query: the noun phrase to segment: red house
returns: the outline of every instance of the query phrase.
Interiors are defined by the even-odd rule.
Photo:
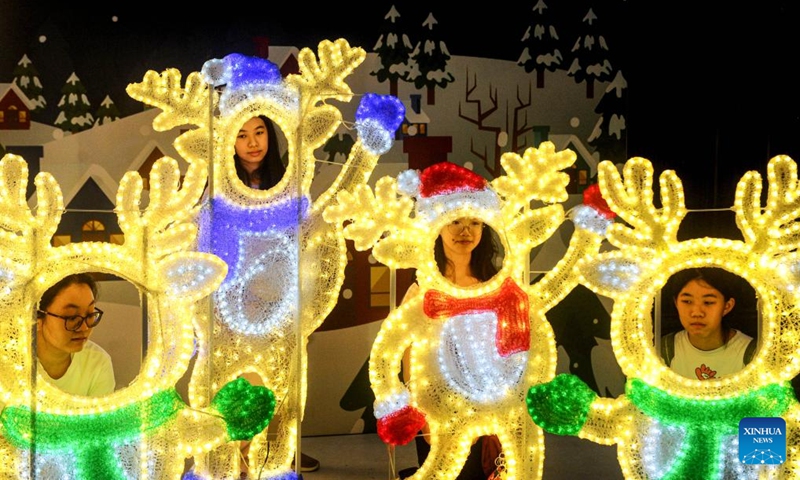
[[[31,125],[30,122],[30,111],[34,106],[32,103],[16,84],[10,83],[2,83],[0,86],[0,130],[29,130]]]

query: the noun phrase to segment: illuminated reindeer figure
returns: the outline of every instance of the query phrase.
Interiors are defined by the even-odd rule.
[[[211,293],[223,279],[227,268],[222,260],[210,254],[193,251],[197,230],[193,220],[206,178],[206,166],[201,162],[191,166],[179,188],[181,173],[175,160],[162,158],[152,166],[149,205],[140,211],[143,181],[137,172],[128,172],[120,183],[115,210],[125,239],[122,245],[98,242],[73,243],[55,247],[49,243],[59,225],[64,207],[61,190],[52,175],[44,171],[36,176],[37,208],[29,208],[25,197],[29,170],[21,157],[9,154],[0,161],[0,307],[4,313],[0,334],[3,341],[0,372],[0,459],[0,477],[10,479],[28,478],[45,479],[156,479],[179,478],[186,458],[232,440],[248,439],[266,427],[274,410],[274,397],[265,387],[252,387],[242,378],[223,387],[207,408],[187,408],[174,387],[188,370],[195,343],[193,330],[198,317],[194,304]],[[84,397],[66,393],[39,377],[33,344],[38,301],[47,288],[69,274],[83,272],[101,272],[116,275],[136,285],[147,299],[148,342],[140,373],[129,385],[103,397]]]
[[[155,129],[167,129],[188,123],[200,127],[180,135],[175,147],[192,162],[213,154],[212,171],[207,208],[201,215],[199,249],[219,255],[228,265],[227,277],[212,297],[213,320],[197,329],[200,347],[190,386],[191,404],[203,407],[220,387],[242,375],[255,375],[275,393],[278,403],[274,424],[275,441],[267,442],[267,431],[255,437],[249,449],[250,476],[291,478],[299,425],[306,398],[306,344],[311,333],[318,328],[336,304],[346,265],[346,242],[340,230],[324,221],[321,214],[338,193],[366,183],[380,156],[392,147],[395,132],[405,116],[402,104],[396,97],[365,94],[357,107],[355,128],[359,136],[334,182],[314,200],[309,193],[316,166],[314,153],[343,125],[342,114],[330,101],[350,101],[354,95],[344,80],[367,56],[361,48],[351,48],[345,40],[320,42],[318,60],[309,48],[299,51],[300,73],[282,78],[278,67],[267,60],[235,54],[206,62],[201,73],[190,73],[184,89],[180,85],[180,74],[171,69],[160,74],[149,72],[142,83],[128,87],[130,94],[165,111],[154,122]],[[255,190],[239,181],[234,168],[234,144],[240,127],[257,114],[269,117],[282,131],[287,143],[288,164],[283,179],[269,190]],[[240,451],[236,445],[226,445],[206,457],[196,457],[195,474],[215,479],[240,477]]]
[[[761,206],[762,179],[758,172],[747,172],[738,183],[733,211],[744,241],[708,237],[677,241],[678,228],[686,213],[681,181],[670,169],[660,174],[661,209],[653,205],[653,168],[648,160],[634,157],[624,165],[624,182],[614,164],[603,162],[599,165],[600,189],[610,208],[624,220],[608,228],[608,240],[615,249],[579,263],[583,283],[596,292],[614,299],[611,321],[611,342],[616,357],[627,378],[626,393],[615,399],[598,397],[575,376],[561,375],[549,383],[531,387],[528,397],[530,415],[544,430],[563,435],[574,435],[602,444],[617,445],[619,462],[624,476],[630,479],[662,479],[797,478],[800,474],[797,453],[800,435],[798,428],[798,405],[789,381],[800,372],[800,339],[798,305],[799,267],[797,221],[800,211],[800,190],[795,162],[786,156],[775,156],[768,164],[768,191],[766,207]],[[655,348],[651,310],[654,299],[669,277],[678,271],[696,267],[719,267],[744,278],[757,290],[761,312],[760,346],[753,361],[735,375],[702,381],[682,377],[664,364]],[[782,417],[786,422],[787,459],[780,465],[752,465],[741,462],[738,449],[739,421],[746,417]]]
[[[561,172],[575,161],[574,151],[556,151],[552,143],[545,142],[521,155],[509,153],[500,158],[506,173],[490,182],[463,167],[447,162],[432,165],[420,173],[409,169],[395,178],[385,177],[377,181],[374,194],[367,185],[338,195],[338,204],[327,209],[324,217],[343,226],[344,233],[360,251],[371,247],[375,259],[392,268],[416,268],[419,294],[409,298],[385,320],[371,350],[369,371],[380,438],[392,445],[409,443],[426,421],[430,428],[431,453],[412,479],[453,479],[459,474],[474,440],[481,435],[498,434],[505,458],[505,478],[536,479],[543,474],[543,433],[526,415],[524,399],[529,385],[549,380],[555,375],[557,353],[553,331],[544,314],[568,294],[578,281],[573,269],[577,259],[599,249],[603,232],[589,230],[607,223],[592,207],[580,206],[575,211],[576,229],[564,258],[534,286],[526,283],[530,250],[550,237],[563,222],[568,174]],[[505,253],[498,275],[474,287],[460,287],[443,278],[434,260],[433,247],[440,230],[459,217],[479,218],[497,234]],[[404,385],[398,378],[403,354],[411,346],[411,383]],[[544,204],[532,209],[528,207],[535,200]]]

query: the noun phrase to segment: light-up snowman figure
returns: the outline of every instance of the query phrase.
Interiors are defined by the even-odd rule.
[[[0,356],[0,459],[0,479],[155,479],[178,478],[185,468],[185,459],[233,440],[248,439],[265,428],[274,412],[274,396],[264,387],[252,387],[243,379],[226,384],[205,408],[189,408],[177,393],[175,386],[188,369],[195,344],[194,327],[200,316],[194,305],[217,288],[226,274],[226,263],[213,255],[193,251],[197,229],[193,222],[206,179],[206,163],[191,164],[182,183],[177,161],[166,157],[157,161],[151,170],[149,204],[142,208],[143,179],[135,172],[128,172],[119,185],[115,210],[125,239],[122,245],[98,242],[84,242],[52,247],[50,241],[59,226],[64,208],[62,190],[52,175],[44,171],[36,176],[36,207],[30,209],[26,200],[28,169],[22,157],[8,154],[0,162],[0,304],[4,315],[0,330],[3,346]],[[68,394],[44,380],[39,374],[33,345],[38,301],[46,289],[68,274],[96,271],[116,275],[136,285],[146,299],[148,342],[140,373],[130,384],[102,397],[86,397]]]
[[[359,135],[338,175],[324,192],[312,200],[310,190],[316,167],[314,151],[323,145],[344,122],[335,102],[350,102],[354,94],[344,81],[363,61],[366,53],[343,40],[320,42],[317,58],[309,48],[299,51],[300,73],[282,78],[277,66],[264,59],[233,54],[206,62],[200,74],[190,74],[183,89],[175,72],[152,73],[132,89],[142,101],[164,109],[166,116],[156,118],[156,128],[170,128],[187,123],[200,127],[179,136],[175,147],[189,158],[202,158],[212,152],[213,160],[207,208],[201,216],[199,249],[219,255],[228,264],[228,274],[212,298],[213,319],[196,330],[201,342],[190,386],[191,405],[205,406],[221,386],[244,374],[254,374],[275,393],[278,406],[268,442],[266,431],[253,438],[248,455],[251,478],[297,478],[290,468],[295,457],[298,423],[302,418],[306,395],[306,344],[311,333],[319,327],[334,306],[342,283],[346,261],[346,243],[340,229],[325,222],[321,214],[338,193],[366,183],[380,156],[392,146],[395,132],[404,118],[404,106],[396,97],[367,94],[360,98],[354,127]],[[283,179],[269,190],[253,189],[239,181],[234,168],[234,143],[239,130],[246,121],[257,115],[265,115],[279,127],[286,139],[288,164]],[[194,476],[217,479],[240,477],[240,453],[238,445],[225,445],[209,454],[195,457]],[[223,86],[220,93],[211,87]]]
[[[581,281],[595,292],[615,299],[611,320],[611,342],[616,357],[627,378],[626,393],[617,398],[600,398],[576,377],[563,374],[547,384],[533,386],[528,396],[529,412],[536,423],[552,433],[574,435],[599,443],[616,446],[623,475],[630,479],[662,479],[797,478],[800,473],[798,461],[798,404],[789,381],[800,373],[800,313],[798,307],[800,280],[800,238],[797,234],[797,220],[800,215],[800,192],[795,161],[780,155],[769,162],[767,204],[761,206],[762,178],[757,172],[747,172],[738,183],[733,211],[744,240],[701,238],[677,241],[678,227],[687,213],[681,181],[672,170],[660,174],[661,209],[653,206],[653,168],[648,160],[634,157],[624,165],[623,177],[611,162],[600,162],[599,177],[602,195],[622,220],[607,229],[608,240],[614,249],[580,263]],[[740,276],[751,284],[759,296],[762,320],[759,336],[760,344],[753,361],[735,375],[701,381],[680,376],[665,365],[655,348],[651,309],[658,292],[675,272],[694,267],[718,267]],[[746,417],[782,417],[786,422],[787,456],[780,465],[751,465],[740,462],[738,445],[739,421]]]
[[[606,220],[588,205],[575,209],[576,229],[564,257],[553,270],[532,286],[525,282],[531,248],[546,241],[566,219],[561,203],[567,199],[568,174],[561,172],[575,161],[574,151],[556,151],[552,143],[545,142],[521,155],[506,153],[501,160],[506,173],[490,182],[463,167],[447,162],[432,165],[420,173],[412,170],[378,180],[374,192],[367,186],[339,194],[338,205],[326,209],[325,218],[343,225],[344,234],[362,251],[371,247],[374,258],[392,268],[416,268],[419,292],[393,311],[382,325],[370,355],[370,382],[376,397],[375,406],[379,434],[386,443],[400,445],[410,442],[425,422],[430,426],[430,455],[412,479],[451,479],[457,476],[476,437],[497,434],[503,446],[505,478],[536,479],[542,475],[544,449],[542,431],[527,418],[524,400],[530,382],[539,383],[554,378],[557,354],[553,331],[544,315],[578,283],[573,267],[578,259],[599,249]],[[505,254],[498,275],[473,287],[460,287],[443,278],[433,257],[433,245],[441,230],[455,219],[464,217],[480,219],[497,234]],[[406,385],[398,379],[402,358],[407,348],[412,346],[410,383]]]

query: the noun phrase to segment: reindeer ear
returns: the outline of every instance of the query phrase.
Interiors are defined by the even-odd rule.
[[[372,253],[375,258],[380,262],[390,267],[398,269],[419,267],[423,263],[422,254],[419,242],[414,239],[407,236],[396,236],[392,235],[382,240],[373,248]]]
[[[642,269],[640,261],[625,257],[619,251],[614,251],[580,262],[577,267],[585,281],[581,281],[595,292],[605,296],[615,298],[619,295],[630,291],[631,287],[640,281]]]
[[[309,146],[317,147],[323,144],[326,140],[332,136],[336,128],[341,122],[341,112],[336,108],[330,105],[324,105],[315,109],[307,114],[303,121],[304,125],[303,132],[304,137],[303,140]]]
[[[221,283],[227,273],[227,264],[216,256],[209,254],[194,252],[185,252],[172,255],[160,263],[161,276],[165,279],[167,296],[184,299],[189,303],[198,301],[212,293]]]

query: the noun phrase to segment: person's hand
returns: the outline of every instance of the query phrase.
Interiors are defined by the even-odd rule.
[[[424,414],[412,406],[406,405],[400,409],[379,419],[377,423],[378,434],[383,442],[395,446],[408,444],[415,436],[420,429],[424,426],[426,422]]]

